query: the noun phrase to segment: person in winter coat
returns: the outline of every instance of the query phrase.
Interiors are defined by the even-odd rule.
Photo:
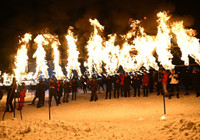
[[[14,110],[12,103],[14,98],[15,88],[16,90],[16,84],[14,81],[13,83],[10,87],[7,93],[6,106],[6,112],[10,112],[9,111],[9,106],[11,110],[10,111],[11,112],[15,111]]]
[[[117,98],[115,97],[119,98],[119,92],[120,84],[121,80],[118,75],[115,75],[114,80],[114,98]],[[117,96],[116,94],[117,91]]]
[[[75,99],[76,101],[76,96],[77,92],[78,84],[75,78],[73,78],[71,87],[72,89],[72,100]]]
[[[112,83],[111,78],[109,75],[106,79],[106,95],[105,99],[107,99],[108,98],[108,94],[109,94],[109,99],[111,99]]]
[[[144,97],[148,97],[148,89],[149,81],[149,77],[147,73],[145,71],[143,74],[143,83],[142,81],[143,89],[143,95]]]
[[[178,74],[176,74],[174,69],[172,69],[170,73],[169,78],[171,79],[170,82],[170,88],[169,99],[171,99],[171,97],[174,93],[174,88],[176,88],[177,94],[177,98],[179,98],[179,85]]]
[[[130,76],[126,73],[125,72],[124,83],[124,97],[130,97],[130,92],[131,80]]]
[[[163,94],[167,95],[166,94],[168,93],[167,86],[168,82],[169,72],[168,72],[165,70],[163,70],[163,77],[162,81],[163,87]]]
[[[196,93],[196,97],[199,97],[200,95],[200,73],[198,69],[196,68],[194,68],[192,72],[192,81],[194,89]]]
[[[69,81],[64,81],[63,87],[64,91],[63,103],[68,102],[69,102],[69,93],[71,92],[70,88],[70,84]]]
[[[163,92],[162,79],[162,75],[163,77],[161,70],[159,70],[156,72],[155,79],[155,84],[157,87],[157,95],[158,95],[162,94],[163,96]]]
[[[19,87],[20,96],[20,100],[18,108],[18,110],[21,110],[23,106],[24,102],[25,95],[26,91],[25,83],[22,83],[22,86]]]
[[[60,102],[61,99],[63,90],[62,85],[62,80],[58,80],[56,83],[56,89],[58,101],[59,104],[61,104],[61,100]]]
[[[40,81],[40,82],[37,89],[38,96],[39,100],[37,104],[37,108],[39,108],[43,106],[44,106],[45,96],[45,92],[47,88],[45,84],[45,81],[41,80],[43,81]]]
[[[141,81],[140,78],[137,73],[136,73],[132,80],[132,82],[133,86],[132,84],[134,91],[134,97],[136,97],[136,93],[138,92],[138,97],[140,97],[140,85]]]
[[[57,107],[58,105],[58,101],[56,89],[56,84],[53,77],[52,79],[51,77],[49,84],[49,105],[51,106],[52,97],[53,95],[56,102]]]
[[[120,83],[121,97],[123,97],[124,87],[124,74],[121,72],[119,76],[121,82]]]
[[[1,101],[3,97],[3,93],[1,89],[1,86],[0,89],[0,101]]]
[[[90,83],[91,89],[91,95],[90,102],[93,101],[94,101],[98,100],[97,93],[98,87],[98,83],[95,77],[93,77]]]

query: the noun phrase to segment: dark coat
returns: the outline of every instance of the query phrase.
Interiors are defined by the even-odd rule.
[[[96,79],[94,80],[96,81],[91,80],[90,83],[91,88],[92,92],[97,92],[98,87],[98,83]]]
[[[72,86],[71,84],[72,92],[76,92],[78,87],[78,84],[76,80],[74,81],[72,81]]]
[[[124,88],[129,88],[131,84],[131,80],[130,76],[125,76],[124,79]]]
[[[106,81],[106,88],[107,90],[111,90],[112,88],[112,80],[107,78]]]
[[[135,76],[132,80],[133,84],[133,88],[137,88],[140,87],[141,81],[140,77],[138,75],[137,77]]]
[[[63,86],[64,92],[70,93],[71,91],[70,83],[68,82],[64,83]]]

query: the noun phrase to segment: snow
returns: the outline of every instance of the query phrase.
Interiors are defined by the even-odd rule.
[[[157,96],[155,92],[150,94],[149,97],[133,97],[127,98],[121,97],[118,99],[113,99],[115,98],[105,100],[105,93],[99,93],[98,95],[99,99],[95,102],[89,102],[90,97],[90,93],[85,94],[83,93],[77,93],[77,101],[71,101],[68,103],[62,103],[57,107],[53,98],[53,105],[51,108],[51,120],[49,120],[49,110],[47,101],[44,107],[40,108],[36,108],[36,105],[28,105],[33,98],[33,93],[30,92],[26,98],[27,103],[25,103],[22,111],[23,119],[22,121],[18,110],[16,110],[16,118],[13,118],[13,113],[6,113],[4,121],[0,121],[0,139],[27,139],[31,140],[40,139],[48,140],[53,139],[78,139],[82,140],[87,139],[103,139],[107,140],[116,139],[129,140],[137,139],[144,140],[148,139],[153,140],[161,139],[165,140],[174,139],[180,140],[189,139],[200,139],[200,97],[196,97],[195,93],[190,93],[190,95],[180,95],[180,99],[177,99],[175,95],[170,99],[166,98],[166,115],[163,114],[163,96]],[[2,118],[5,107],[6,95],[0,103],[0,119]]]

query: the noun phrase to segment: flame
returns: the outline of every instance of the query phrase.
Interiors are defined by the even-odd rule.
[[[168,21],[170,17],[170,16],[167,15],[167,12],[163,11],[165,12],[159,12],[157,15],[157,16],[159,19],[157,21],[159,25],[158,26],[158,30],[156,38],[157,43],[156,46],[156,51],[158,55],[158,60],[165,69],[173,69],[174,67],[173,63],[172,65],[172,60],[173,56],[170,51],[171,44],[171,40],[172,36],[170,34],[170,29],[168,25]]]
[[[81,76],[80,63],[78,61],[79,54],[80,54],[78,50],[77,52],[77,45],[76,47],[77,38],[74,36],[72,31],[73,27],[69,27],[68,32],[68,34],[64,37],[67,39],[68,45],[68,51],[67,49],[68,55],[68,62],[66,68],[67,72],[67,76],[69,79],[72,73],[72,70],[76,70],[79,76]]]
[[[89,39],[88,43],[86,47],[88,51],[88,58],[86,64],[85,62],[85,66],[89,67],[88,68],[88,69],[90,76],[93,74],[93,68],[94,70],[94,71],[98,73],[102,73],[102,62],[103,52],[102,54],[103,44],[102,46],[103,41],[102,37],[98,34],[98,31],[103,31],[104,29],[104,28],[99,22],[97,19],[91,20],[93,19],[89,19],[91,25],[94,26],[94,31],[91,35]]]
[[[189,65],[189,60],[188,56],[190,55],[193,59],[194,58],[197,63],[200,64],[200,48],[199,39],[193,36],[195,36],[195,31],[191,29],[184,29],[183,22],[184,21],[180,21],[172,24],[172,31],[176,36],[178,46],[179,46],[182,53],[181,60],[183,60],[185,65]]]
[[[158,66],[157,61],[165,68],[163,69],[172,69],[175,67],[172,63],[173,56],[170,50],[172,46],[172,37],[176,37],[176,42],[182,53],[181,60],[183,60],[185,65],[189,65],[189,60],[188,56],[194,58],[197,63],[200,64],[200,48],[199,39],[195,37],[196,33],[194,29],[185,29],[183,25],[183,21],[181,21],[170,23],[170,15],[168,15],[166,11],[157,13],[158,20],[157,33],[154,35],[148,35],[145,31],[141,24],[141,20],[130,20],[130,25],[131,29],[126,34],[121,36],[123,40],[122,46],[116,45],[117,34],[107,35],[108,39],[107,39],[100,35],[104,31],[104,26],[101,25],[97,19],[89,19],[90,23],[94,28],[87,43],[86,48],[88,53],[88,57],[84,64],[86,66],[90,76],[95,73],[98,74],[102,73],[104,68],[107,74],[112,75],[116,73],[120,66],[127,72],[131,72],[140,71],[141,67],[145,67],[147,71],[151,68],[158,70]],[[56,74],[56,78],[60,79],[64,78],[64,73],[63,75],[62,69],[59,63],[60,61],[60,53],[58,47],[60,44],[58,37],[54,35],[48,34],[42,34],[44,35],[39,35],[33,40],[37,43],[38,47],[36,51],[33,56],[36,60],[37,65],[35,74],[34,74],[33,78],[37,80],[41,71],[43,73],[45,78],[48,78],[48,68],[47,63],[45,59],[46,53],[43,47],[45,45],[51,44],[53,50],[54,58],[54,70]],[[19,82],[26,78],[32,78],[30,73],[27,74],[27,62],[28,64],[27,48],[31,39],[31,34],[25,34],[23,38],[19,40],[20,47],[17,52],[15,63],[15,67],[14,71],[16,79]],[[72,70],[76,70],[79,76],[81,76],[80,63],[78,62],[79,56],[79,52],[77,48],[77,36],[74,36],[72,31],[73,27],[69,27],[68,33],[65,37],[68,43],[68,62],[66,66],[67,74],[68,79],[73,76]],[[158,58],[155,57],[157,54]],[[4,74],[5,78],[7,76]]]
[[[33,58],[36,58],[36,65],[37,63],[36,71],[34,75],[34,79],[38,79],[40,74],[41,71],[44,75],[44,78],[48,78],[49,77],[48,74],[48,68],[47,63],[45,57],[46,57],[46,53],[43,47],[43,45],[47,45],[49,42],[45,40],[45,39],[42,34],[39,35],[33,40],[37,43],[38,47],[35,53],[33,54]]]
[[[28,60],[27,49],[29,41],[32,39],[32,35],[28,33],[27,32],[19,42],[21,45],[22,46],[18,49],[17,54],[15,57],[15,61],[14,63],[16,68],[12,70],[14,70],[14,72],[15,76],[18,83],[20,83],[22,80],[22,76],[26,75],[27,74]]]
[[[112,35],[109,35],[110,39],[109,37],[109,40],[104,42],[103,50],[102,48],[103,54],[104,56],[102,61],[103,61],[105,65],[104,67],[106,71],[109,75],[112,75],[116,73],[120,65],[119,64],[119,52],[120,48],[119,45],[114,46],[116,45],[115,44],[116,34]]]
[[[62,71],[62,69],[59,63],[60,63],[60,53],[58,49],[58,47],[60,44],[58,37],[59,36],[54,36],[50,34],[43,34],[43,36],[50,42],[48,43],[52,42],[51,44],[52,50],[53,48],[53,52],[54,60],[53,61],[54,65],[55,77],[59,80],[64,78],[65,77]]]

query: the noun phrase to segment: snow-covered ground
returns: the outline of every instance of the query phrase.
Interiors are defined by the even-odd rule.
[[[165,119],[162,119],[163,113],[163,96],[157,96],[156,93],[152,93],[147,97],[133,97],[127,98],[121,97],[118,99],[113,99],[115,98],[105,100],[105,93],[99,93],[98,95],[99,99],[95,102],[89,102],[90,97],[90,93],[84,94],[78,92],[76,101],[72,101],[56,106],[53,98],[53,105],[51,108],[51,120],[49,120],[49,110],[47,101],[44,107],[40,108],[36,108],[36,105],[31,105],[25,104],[22,111],[23,119],[22,121],[18,110],[16,110],[16,118],[13,120],[13,113],[6,113],[4,121],[0,121],[0,139],[30,139],[28,140],[37,139],[78,139],[82,140],[87,139],[119,139],[129,140],[137,139],[143,140],[151,139],[149,140],[172,139],[180,140],[189,139],[187,140],[196,139],[200,139],[200,97],[196,98],[195,93],[190,93],[190,95],[181,95],[179,100],[174,95],[170,101],[167,97],[166,100],[166,112]],[[5,107],[5,101],[6,95],[0,103],[0,119],[2,118]],[[34,97],[29,94],[26,98],[26,102],[30,102]]]

